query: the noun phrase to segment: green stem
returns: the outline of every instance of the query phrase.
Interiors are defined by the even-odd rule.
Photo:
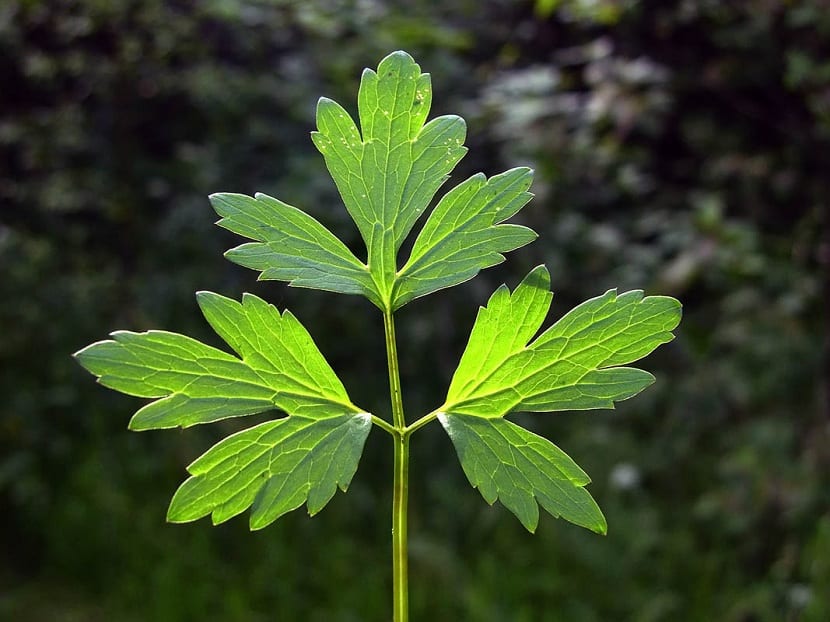
[[[373,423],[385,431],[393,436],[397,436],[398,432],[393,426],[386,421],[374,415],[371,415],[371,419]]]
[[[384,325],[388,367],[393,419],[393,426],[398,432],[402,432],[405,427],[405,422],[402,401],[398,360],[395,329],[393,316],[391,310],[384,310]]]
[[[401,394],[400,379],[394,321],[392,311],[387,308],[384,312],[384,325],[393,420],[394,440],[394,469],[393,492],[392,526],[393,580],[393,622],[408,622],[408,577],[407,532],[408,477],[409,455],[409,435],[406,431],[406,427]]]
[[[425,415],[410,425],[404,428],[404,435],[408,436],[437,418],[440,413],[441,415],[442,409],[438,409],[426,415]]]
[[[409,437],[402,435],[395,438],[394,467],[393,515],[392,537],[393,543],[393,622],[408,622],[408,570],[407,547],[407,513],[408,489]]]

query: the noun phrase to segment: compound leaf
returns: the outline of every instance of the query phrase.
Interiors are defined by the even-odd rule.
[[[672,338],[682,310],[677,299],[661,296],[644,297],[640,290],[618,294],[613,290],[579,305],[532,341],[548,313],[552,298],[549,274],[543,265],[530,272],[512,293],[503,284],[479,311],[466,348],[451,383],[445,404],[439,408],[439,418],[452,440],[468,478],[490,504],[498,498],[532,531],[539,517],[536,502],[553,515],[600,532],[605,530],[605,521],[585,490],[588,479],[564,453],[551,443],[503,419],[506,414],[516,411],[548,411],[613,408],[614,402],[632,397],[654,381],[652,374],[622,365],[638,360]]]
[[[344,244],[318,221],[306,213],[275,198],[259,193],[254,197],[230,193],[217,193],[209,197],[214,208],[221,217],[219,225],[235,233],[256,241],[241,245],[226,252],[225,256],[237,264],[261,271],[260,280],[286,280],[290,285],[350,294],[361,294],[374,301],[376,297],[374,285],[366,265],[359,261]]]
[[[371,417],[365,413],[347,413],[320,419],[298,416],[267,422],[230,436],[214,446],[187,468],[192,476],[182,484],[173,497],[168,512],[168,520],[172,522],[189,522],[211,514],[214,525],[224,522],[251,507],[250,529],[262,529],[284,514],[306,503],[310,515],[316,514],[328,503],[338,486],[345,492],[356,470],[366,439],[371,428]]]
[[[183,427],[276,409],[284,410],[290,416],[256,426],[222,440],[189,467],[192,476],[179,489],[170,506],[169,519],[175,522],[190,521],[212,513],[215,524],[228,519],[253,505],[251,528],[261,528],[306,501],[311,515],[317,512],[329,501],[338,485],[345,490],[354,474],[371,424],[371,416],[352,404],[342,384],[300,322],[289,311],[282,312],[254,295],[244,294],[241,303],[208,291],[196,294],[202,313],[217,333],[233,348],[238,357],[183,335],[161,331],[138,333],[120,331],[112,334],[113,339],[96,343],[76,353],[77,360],[106,386],[131,395],[157,399],[135,413],[129,427],[135,430]]]
[[[528,191],[533,175],[530,168],[516,168],[487,179],[480,173],[463,182],[444,196],[433,211],[416,239],[408,261],[400,271],[396,285],[395,308],[400,307],[413,299],[473,278],[480,270],[504,262],[504,253],[526,245],[537,237],[536,233],[525,227],[509,224],[500,224],[520,210],[533,197]]]
[[[538,505],[554,516],[603,534],[607,531],[606,521],[595,501],[583,487],[590,482],[589,477],[563,452],[548,440],[504,419],[491,419],[459,414],[440,414],[439,420],[451,438],[465,473],[472,485],[478,489],[486,501],[492,505],[497,499],[520,519],[525,528],[532,532],[536,529],[539,517]]]

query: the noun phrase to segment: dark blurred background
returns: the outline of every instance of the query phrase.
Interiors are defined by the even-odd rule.
[[[556,293],[551,320],[582,300],[616,286],[676,295],[686,307],[678,338],[642,363],[659,377],[656,385],[613,411],[524,416],[522,422],[555,441],[594,477],[591,490],[606,513],[611,530],[605,539],[546,516],[534,537],[498,504],[492,509],[469,486],[441,429],[432,425],[414,437],[411,508],[411,595],[413,620],[540,621],[830,621],[830,424],[827,341],[830,177],[830,3],[825,1],[483,0],[296,0],[4,0],[0,13],[0,619],[27,621],[370,621],[390,619],[390,445],[373,432],[352,487],[312,520],[298,510],[262,532],[249,533],[244,517],[213,529],[207,520],[179,527],[164,523],[166,506],[192,458],[246,420],[180,431],[129,434],[125,423],[142,402],[101,388],[69,356],[114,329],[166,328],[218,344],[198,312],[192,292],[206,288],[232,296],[250,290],[294,311],[308,327],[358,403],[389,416],[380,314],[362,299],[262,283],[220,256],[240,240],[216,227],[206,196],[214,191],[266,192],[310,211],[351,244],[359,239],[309,138],[318,96],[331,96],[354,112],[359,73],[394,49],[406,49],[434,77],[434,114],[457,113],[468,119],[470,151],[447,187],[480,170],[492,175],[517,164],[536,168],[535,198],[518,220],[538,230],[541,239],[470,283],[406,306],[398,319],[404,389],[410,420],[440,403],[478,306],[501,281],[513,286],[532,265],[547,263]]]

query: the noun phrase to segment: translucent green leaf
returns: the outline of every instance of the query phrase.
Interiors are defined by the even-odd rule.
[[[228,251],[225,256],[234,262],[246,267],[261,271],[260,279],[288,281],[290,285],[351,294],[361,294],[377,302],[374,286],[367,266],[358,260],[344,244],[319,222],[304,212],[281,201],[260,193],[253,197],[239,194],[219,193],[210,196],[214,209],[222,217],[218,224],[235,233],[256,241],[244,244]]]
[[[427,122],[432,100],[431,80],[407,53],[398,50],[383,59],[376,70],[365,69],[358,92],[358,124],[339,103],[324,97],[317,102],[317,129],[311,135],[367,248],[365,264],[319,222],[296,208],[265,195],[216,194],[210,197],[224,227],[253,241],[230,250],[226,255],[233,262],[262,272],[260,278],[284,281],[291,285],[365,296],[382,310],[397,309],[413,299],[466,281],[483,269],[504,261],[504,254],[531,242],[537,235],[525,227],[503,223],[528,202],[532,170],[520,167],[488,179],[480,172],[447,194],[439,203],[415,241],[409,260],[399,271],[397,255],[403,243],[467,149],[463,145],[466,134],[465,120],[455,115],[440,116]]]
[[[555,517],[561,517],[573,523],[602,534],[607,532],[606,521],[598,506],[584,487],[591,480],[565,453],[548,440],[504,419],[487,419],[468,415],[452,414],[440,414],[439,420],[451,438],[464,470],[471,484],[478,489],[486,501],[491,504],[498,500],[515,515],[530,532],[535,531],[539,517],[538,505]]]
[[[510,412],[613,408],[615,402],[635,395],[655,380],[647,371],[621,366],[636,361],[670,340],[682,314],[679,302],[669,297],[657,296],[644,297],[640,290],[618,294],[613,290],[579,305],[534,340],[548,312],[552,298],[549,273],[539,265],[511,293],[505,285],[498,288],[478,314],[466,348],[451,383],[446,402],[439,409],[439,419],[450,436],[469,480],[491,504],[498,498],[533,532],[538,521],[538,505],[553,515],[604,534],[606,528],[604,518],[584,487],[590,480],[557,446],[502,418]]]
[[[172,522],[189,522],[211,514],[214,525],[224,522],[251,507],[250,529],[261,529],[286,513],[306,503],[310,515],[314,515],[326,505],[339,487],[345,492],[356,470],[372,422],[367,413],[345,413],[320,419],[294,416],[261,424],[228,437],[214,446],[188,467],[192,476],[182,484],[173,497],[168,512],[168,520]]]
[[[133,395],[158,399],[136,412],[129,425],[134,430],[187,426],[279,408],[290,416],[265,423],[231,436],[217,444],[189,467],[192,476],[179,488],[170,506],[169,521],[191,521],[211,513],[217,524],[253,506],[251,528],[259,529],[306,502],[311,515],[319,511],[332,497],[337,486],[345,490],[354,474],[371,424],[371,416],[352,404],[343,386],[303,326],[288,310],[282,313],[256,296],[245,294],[240,302],[209,292],[196,294],[207,321],[239,356],[232,355],[182,335],[161,331],[112,333],[113,339],[94,344],[76,353],[77,360],[106,386]]]
[[[383,59],[376,70],[365,69],[357,96],[361,132],[348,114],[339,104],[326,98],[320,99],[317,110],[318,131],[312,134],[312,139],[322,154],[347,208],[359,229],[368,249],[368,264],[382,297],[388,299],[395,278],[397,251],[414,224],[465,152],[463,145],[466,129],[463,119],[453,115],[439,117],[425,124],[432,100],[431,80],[406,52],[395,52]]]
[[[415,242],[409,259],[400,272],[397,281],[394,307],[400,307],[413,299],[471,279],[482,269],[504,261],[503,253],[526,245],[537,237],[536,233],[525,227],[501,223],[519,211],[533,197],[528,191],[532,178],[532,171],[527,168],[516,168],[488,179],[482,174],[475,175],[446,194],[431,214]]]
[[[159,399],[139,410],[130,421],[131,429],[139,430],[190,426],[278,408],[288,413],[316,418],[361,410],[352,404],[344,388],[305,329],[289,311],[281,312],[256,296],[245,294],[242,303],[208,292],[200,292],[197,297],[206,319],[237,353],[239,358],[186,336],[163,331],[139,333],[119,331],[112,334],[113,339],[95,343],[75,354],[81,365],[98,377],[101,384],[131,395]]]
[[[663,296],[644,297],[642,291],[636,290],[620,294],[613,290],[579,305],[530,343],[547,313],[552,296],[549,291],[549,275],[544,266],[539,266],[528,275],[512,294],[504,285],[494,293],[485,308],[480,309],[467,346],[451,384],[444,410],[487,417],[500,417],[512,411],[546,411],[613,408],[614,402],[632,397],[654,381],[653,375],[641,370],[619,366],[638,360],[674,337],[671,331],[679,324],[681,309],[678,300]]]

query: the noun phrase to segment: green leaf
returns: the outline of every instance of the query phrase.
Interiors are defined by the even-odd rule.
[[[473,487],[477,487],[485,500],[491,505],[497,500],[514,513],[529,531],[534,532],[538,524],[539,514],[538,505],[554,516],[603,534],[607,531],[606,521],[595,501],[583,487],[590,482],[589,477],[563,452],[548,440],[504,419],[488,419],[467,415],[442,413],[438,418],[453,442],[465,473]]]
[[[218,224],[235,233],[256,241],[244,244],[228,251],[225,256],[237,264],[261,271],[260,279],[288,281],[290,285],[350,294],[362,294],[377,303],[373,282],[366,265],[359,261],[343,243],[313,217],[281,201],[260,193],[254,197],[238,194],[218,193],[210,196],[214,209],[222,217]]]
[[[409,259],[400,272],[396,286],[395,307],[400,307],[413,299],[473,278],[480,270],[505,261],[502,254],[525,245],[537,238],[536,233],[525,227],[501,223],[519,211],[533,197],[528,191],[532,177],[531,168],[516,168],[486,180],[484,174],[478,174],[459,185],[444,196],[430,216],[415,242]]]
[[[291,285],[365,296],[382,310],[397,309],[415,298],[464,282],[483,269],[504,261],[503,254],[532,242],[537,234],[524,227],[503,223],[530,201],[531,169],[516,168],[488,179],[479,172],[450,192],[438,203],[416,240],[408,261],[399,271],[397,255],[405,239],[467,149],[463,146],[467,125],[459,115],[444,115],[427,122],[432,100],[431,79],[406,52],[396,51],[383,59],[376,70],[364,70],[358,93],[358,125],[339,103],[324,97],[317,102],[317,129],[311,135],[367,248],[365,264],[319,222],[296,208],[260,193],[253,197],[227,193],[211,195],[212,204],[221,218],[219,225],[252,240],[227,252],[229,260],[261,272],[260,278],[286,281]]]
[[[498,497],[532,532],[538,521],[537,501],[547,512],[604,534],[606,524],[597,506],[583,488],[589,481],[586,475],[555,445],[502,418],[513,411],[546,411],[613,408],[614,402],[632,397],[655,380],[647,371],[621,366],[637,360],[673,338],[672,330],[678,325],[681,313],[680,303],[672,298],[660,296],[644,297],[640,290],[617,294],[615,289],[579,305],[531,342],[547,315],[552,298],[549,274],[543,265],[530,272],[512,294],[505,285],[497,289],[484,308],[480,309],[462,358],[453,378],[445,404],[439,408],[439,419],[451,438],[470,482],[492,504]]]
[[[256,296],[245,294],[241,303],[210,292],[200,292],[197,297],[205,318],[237,353],[239,358],[186,336],[163,331],[139,333],[119,331],[112,334],[113,339],[95,343],[75,354],[80,363],[106,386],[131,395],[158,399],[138,411],[130,422],[130,429],[139,430],[190,426],[278,408],[290,414],[318,418],[360,411],[350,400],[345,390],[306,330],[289,311],[282,313]]]
[[[552,296],[549,291],[549,273],[540,265],[528,275],[512,294],[504,285],[494,293],[485,308],[480,309],[467,346],[453,378],[443,410],[489,417],[500,417],[512,411],[546,411],[613,408],[614,402],[632,397],[654,381],[653,375],[640,369],[619,366],[638,360],[674,337],[671,331],[678,325],[681,314],[680,302],[664,295],[644,297],[642,291],[636,290],[618,294],[615,289],[579,305],[530,343],[547,313]]]
[[[345,492],[356,470],[366,439],[371,428],[371,417],[365,413],[346,413],[321,419],[293,416],[261,424],[228,437],[214,446],[187,468],[193,476],[183,483],[172,498],[167,519],[172,522],[189,522],[211,514],[214,525],[222,523],[251,507],[250,529],[262,529],[284,514],[306,503],[310,516],[319,512],[333,496],[338,486]]]
[[[264,423],[233,435],[217,444],[189,467],[192,476],[178,490],[171,503],[168,519],[174,522],[190,521],[212,513],[214,524],[229,519],[253,505],[251,528],[259,529],[306,502],[311,515],[321,510],[339,486],[345,491],[354,474],[371,424],[371,416],[352,404],[344,388],[303,326],[288,310],[282,313],[256,296],[245,294],[241,303],[210,292],[199,292],[196,297],[206,318],[217,333],[233,348],[239,358],[185,336],[162,331],[112,333],[113,339],[96,343],[76,353],[77,360],[106,386],[136,396],[160,398],[136,412],[130,423],[131,429],[140,430],[192,425],[279,408],[290,416]]]
[[[466,129],[463,119],[454,115],[441,116],[425,124],[432,100],[431,80],[406,52],[395,52],[383,59],[376,70],[365,69],[357,96],[361,132],[343,107],[328,98],[320,98],[317,110],[318,131],[312,133],[312,139],[322,154],[347,208],[358,227],[368,250],[368,264],[382,298],[388,300],[395,279],[397,251],[418,218],[466,151],[463,145]]]

